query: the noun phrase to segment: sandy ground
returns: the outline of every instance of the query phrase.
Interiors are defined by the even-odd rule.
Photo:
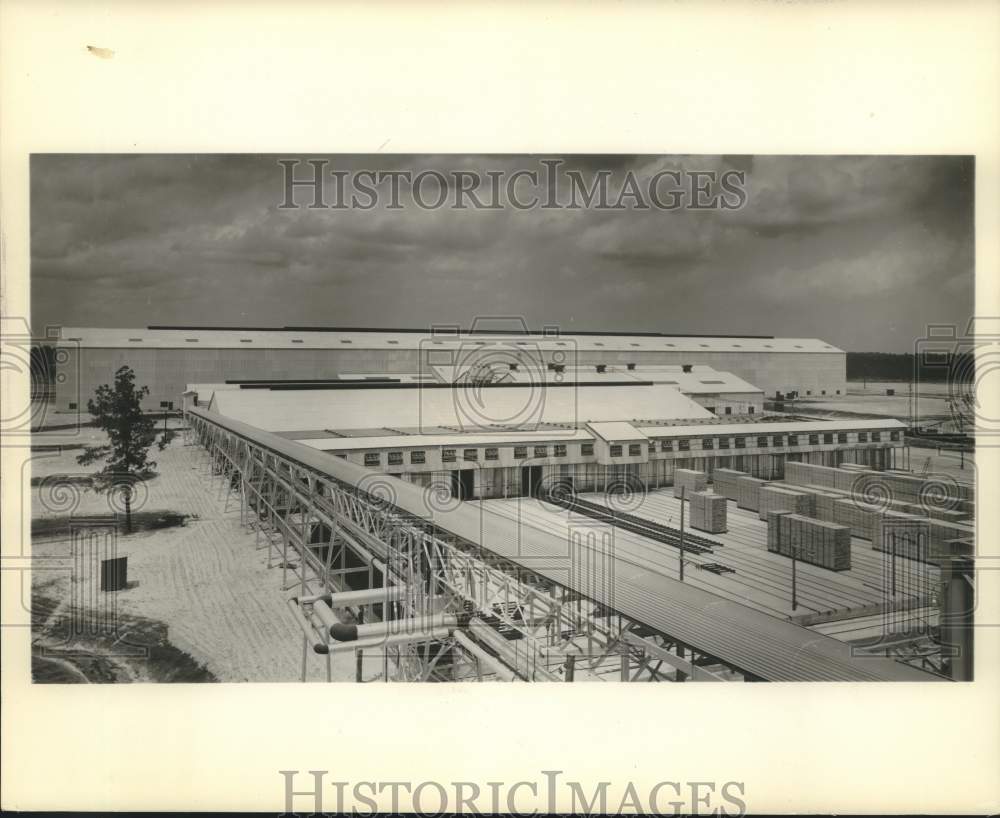
[[[186,446],[180,436],[163,452],[153,449],[151,455],[159,464],[159,475],[148,482],[142,511],[167,510],[193,515],[185,526],[118,536],[118,554],[127,555],[130,587],[116,594],[119,612],[165,623],[170,643],[204,665],[221,682],[265,682],[300,681],[303,641],[284,600],[295,591],[281,591],[281,568],[267,569],[266,550],[256,550],[254,533],[240,527],[238,503],[232,499],[224,512],[217,479],[210,484],[201,448]],[[85,488],[64,486],[59,496],[54,482],[32,487],[33,516],[63,514],[72,506],[77,514],[108,514],[108,499]],[[76,451],[34,453],[32,475],[82,474],[89,470],[75,464]],[[32,584],[46,596],[64,600],[70,596],[70,570],[33,571]],[[57,557],[50,565],[71,563],[69,538],[33,543],[33,557]],[[332,657],[333,680],[354,680],[354,655],[348,652]],[[325,659],[309,652],[308,680],[325,681]],[[63,435],[68,446],[81,442],[79,434]],[[100,432],[81,430],[91,443]],[[45,445],[63,441],[49,434]]]

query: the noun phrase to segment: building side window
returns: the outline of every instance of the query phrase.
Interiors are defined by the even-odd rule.
[[[757,448],[763,448],[768,447],[768,440],[767,436],[757,436]]]
[[[567,454],[567,448],[565,444],[554,444],[554,457],[565,457]]]
[[[772,446],[779,447],[783,445],[782,441],[783,439],[781,435],[774,435],[772,438]]]
[[[755,409],[752,405],[748,407],[748,414],[752,415],[755,413]]]
[[[673,441],[665,439],[661,441],[661,452],[673,452]]]
[[[848,438],[847,433],[843,432],[837,433],[837,439],[838,443],[848,443]]]
[[[70,402],[72,403],[69,403],[68,408],[71,410],[75,410],[78,408],[78,404],[74,402]]]
[[[872,432],[871,436],[872,442],[880,442],[881,440],[881,433],[876,431],[877,432]]]
[[[868,432],[858,432],[858,443],[868,443]]]
[[[824,444],[832,444],[834,441],[832,433],[824,433],[823,440]]]
[[[420,450],[415,450],[410,453],[410,460],[411,464],[425,464],[426,460],[426,456],[424,451]]]
[[[403,454],[400,450],[400,452],[388,452],[388,465],[393,466],[399,466],[403,465]]]
[[[735,437],[735,448],[745,448],[746,444],[746,439],[743,437]]]
[[[788,436],[788,446],[798,446],[798,435],[793,434]]]
[[[463,459],[466,461],[476,461],[478,458],[478,449],[473,448],[469,449],[463,449]]]
[[[809,434],[808,439],[809,445],[819,445],[819,438],[818,434]]]
[[[724,414],[727,415],[731,415],[732,413],[732,407],[728,406],[724,408]]]
[[[706,450],[710,450],[714,449],[714,438],[706,438],[702,440],[702,448]]]
[[[594,445],[591,443],[582,443],[581,446],[581,456],[594,456]]]
[[[527,446],[514,446],[514,459],[527,459]]]
[[[364,466],[378,466],[380,463],[380,453],[376,452],[369,452],[364,454]]]
[[[900,433],[897,429],[896,431],[890,431],[890,437],[891,441],[900,441]]]
[[[536,458],[544,458],[548,456],[547,451],[547,446],[535,446],[533,450],[534,454],[532,455]]]
[[[499,451],[497,447],[489,447],[485,449],[485,459],[488,461],[494,461],[498,460],[499,456]]]
[[[629,445],[629,456],[632,457],[641,456],[641,444],[634,443]]]
[[[727,437],[720,437],[719,440],[719,449],[730,449],[730,439]]]
[[[452,448],[447,448],[442,450],[442,461],[446,463],[451,463],[456,462],[456,449]]]
[[[610,447],[610,457],[622,457],[622,445],[618,444],[612,444]]]
[[[678,451],[690,451],[690,441],[686,439],[679,439],[678,442]]]

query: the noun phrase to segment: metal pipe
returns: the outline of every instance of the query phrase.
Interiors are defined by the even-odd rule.
[[[404,633],[409,634],[416,631],[457,625],[457,616],[453,614],[436,614],[432,615],[386,621],[361,625],[337,623],[330,627],[329,632],[334,639],[340,642],[354,642],[374,638],[390,637]]]
[[[405,595],[408,586],[396,585],[334,593],[330,592],[301,597],[300,602],[305,603],[312,603],[321,601],[332,608],[340,608],[368,604],[376,604],[382,602],[397,601]]]
[[[489,653],[459,630],[455,630],[452,635],[460,645],[479,660],[498,676],[505,681],[511,682],[520,680],[516,673],[496,657]]]
[[[385,647],[416,642],[443,641],[450,638],[452,628],[448,626],[432,628],[418,632],[375,637],[357,641],[336,643],[331,643],[327,649],[332,654],[361,650],[373,650],[377,651]]]
[[[307,644],[311,645],[312,649],[319,654],[325,654],[329,652],[327,644],[321,639],[312,626],[305,618],[300,608],[294,599],[289,599],[288,604],[293,616],[300,627],[305,638]]]

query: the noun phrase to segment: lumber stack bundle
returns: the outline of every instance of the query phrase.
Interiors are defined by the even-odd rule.
[[[674,485],[673,492],[675,498],[681,498],[681,488],[685,489],[685,496],[689,497],[693,493],[706,490],[707,484],[707,476],[704,472],[686,469],[676,469],[674,476]]]
[[[800,492],[772,485],[759,488],[759,507],[758,511],[760,520],[767,520],[767,512],[772,511],[787,511],[804,516],[814,516],[815,502],[812,494],[805,492]]]
[[[851,565],[851,534],[849,528],[787,512],[773,511],[768,514],[768,550],[834,571],[850,570]]]
[[[725,496],[701,490],[690,495],[690,518],[692,528],[711,533],[723,533],[727,531],[727,501]]]
[[[888,553],[894,551],[897,556],[925,561],[929,558],[930,541],[929,518],[888,511],[878,517],[873,528],[872,543],[874,549]]]
[[[713,486],[716,493],[725,497],[730,500],[737,501],[739,496],[738,491],[738,481],[742,478],[748,476],[745,472],[724,468],[716,468],[713,472]]]
[[[756,478],[746,476],[740,478],[737,482],[737,504],[739,508],[755,511],[759,511],[759,494],[761,486],[766,485],[766,481]]]

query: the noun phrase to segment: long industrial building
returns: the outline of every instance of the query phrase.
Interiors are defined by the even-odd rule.
[[[524,368],[603,366],[629,371],[658,366],[703,366],[726,372],[757,387],[766,395],[836,395],[846,393],[846,356],[843,351],[818,339],[593,333],[559,334],[553,331],[519,333],[459,330],[401,330],[338,328],[151,327],[140,329],[100,328],[62,328],[58,341],[56,411],[84,411],[97,386],[111,382],[116,368],[128,364],[136,373],[138,384],[150,387],[145,406],[150,410],[178,408],[187,383],[218,383],[234,379],[334,379],[350,373],[418,374],[427,379],[447,380],[451,370],[472,371],[481,367],[514,364]]]

